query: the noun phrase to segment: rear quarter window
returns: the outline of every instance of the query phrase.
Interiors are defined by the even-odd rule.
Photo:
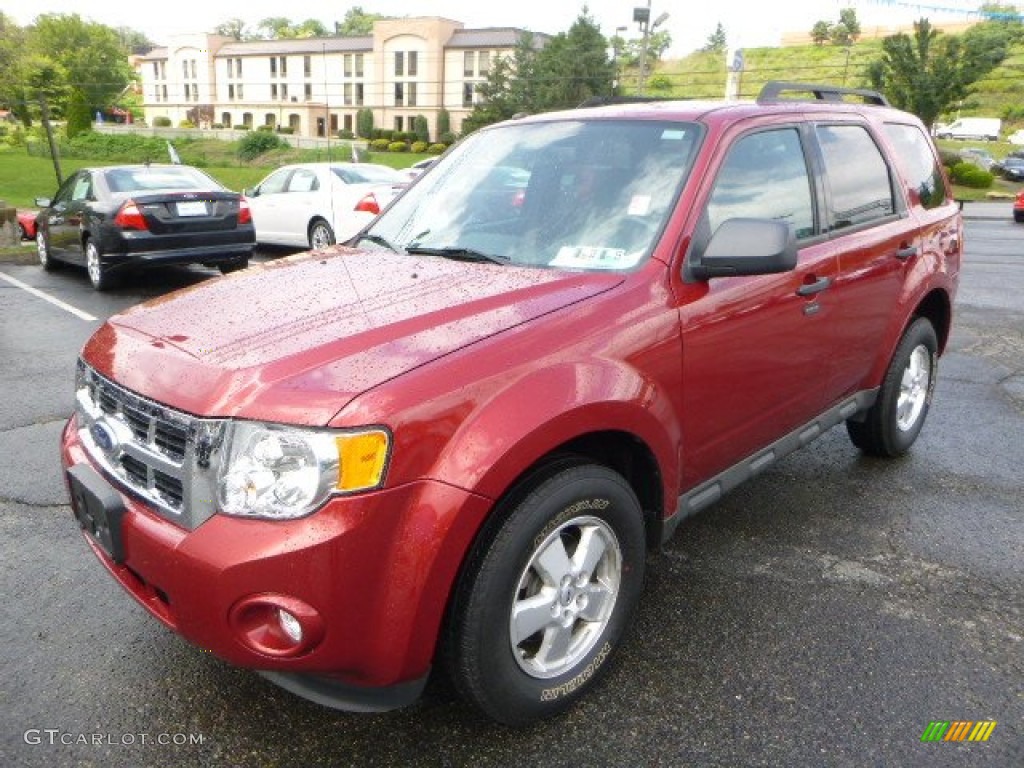
[[[913,125],[888,123],[883,127],[895,150],[906,177],[907,184],[916,191],[921,205],[926,209],[936,207],[944,203],[947,197],[947,190],[944,176],[932,148],[931,142],[920,127]]]

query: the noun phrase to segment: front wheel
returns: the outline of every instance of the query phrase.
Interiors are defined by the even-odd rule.
[[[904,454],[915,441],[923,425],[929,409],[935,385],[937,365],[937,338],[931,322],[924,318],[917,318],[907,329],[895,351],[875,403],[869,410],[862,421],[847,421],[847,429],[853,444],[869,455],[891,458]]]
[[[557,465],[505,502],[513,506],[508,516],[481,535],[458,585],[447,626],[446,659],[449,673],[462,696],[497,721],[518,726],[565,710],[596,683],[621,639],[641,593],[644,572],[645,536],[641,507],[633,491],[620,475],[600,465]]]
[[[42,230],[37,230],[36,237],[37,253],[40,264],[45,271],[53,271],[58,265],[51,256],[48,242],[46,236]]]

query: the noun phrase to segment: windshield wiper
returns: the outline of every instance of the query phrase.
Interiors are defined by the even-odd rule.
[[[375,244],[380,245],[396,253],[406,253],[403,249],[395,245],[386,238],[375,234],[364,234],[359,236],[355,242],[357,244],[363,241],[368,241]]]
[[[460,246],[436,247],[428,247],[416,245],[412,245],[407,248],[407,252],[411,254],[438,256],[455,260],[495,263],[504,265],[509,263],[508,257],[485,253],[474,249]]]

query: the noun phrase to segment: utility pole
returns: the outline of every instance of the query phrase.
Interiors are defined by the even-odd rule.
[[[651,12],[651,0],[648,0],[647,7],[634,7],[633,21],[639,24],[642,35],[641,52],[640,50],[638,94],[643,97],[646,86],[648,49],[651,31],[657,28],[669,18],[669,13],[662,13],[652,23],[650,18]]]
[[[41,115],[41,119],[47,138],[52,160],[54,166],[58,188],[63,182],[62,173],[59,158],[58,148],[53,135],[52,127],[49,120],[48,104],[45,94],[41,91],[39,97]]]

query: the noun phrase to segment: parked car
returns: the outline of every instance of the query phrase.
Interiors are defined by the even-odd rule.
[[[1007,138],[1007,141],[1012,144],[1019,145],[1024,145],[1024,129],[1020,129],[1010,134]]]
[[[223,281],[211,281],[110,318],[85,345],[77,367],[75,410],[63,433],[61,451],[73,509],[86,541],[111,575],[152,615],[199,647],[323,705],[365,711],[395,708],[415,700],[432,670],[447,672],[464,698],[497,721],[519,725],[565,710],[598,682],[621,643],[643,589],[646,553],[668,539],[682,522],[839,423],[862,453],[885,458],[906,455],[921,432],[936,390],[937,362],[949,339],[962,258],[963,222],[932,141],[918,118],[863,90],[769,82],[756,102],[624,104],[534,115],[483,128],[462,140],[352,241]],[[829,468],[838,483],[849,468],[866,498],[893,475],[837,452]],[[500,196],[478,193],[489,179],[499,179]]]
[[[257,241],[261,243],[317,249],[348,240],[369,223],[408,184],[408,178],[400,172],[386,166],[368,163],[323,163],[290,164],[271,173],[254,188],[246,191],[252,211]]]
[[[402,171],[409,180],[413,180],[436,163],[438,158],[432,157],[417,162],[406,168]]]
[[[1024,187],[1021,190],[1017,192],[1013,206],[1013,216],[1015,221],[1019,223],[1024,223]]]
[[[938,124],[935,129],[935,134],[938,138],[947,139],[976,139],[992,141],[998,141],[1002,122],[1000,118],[977,117],[959,118],[949,124]]]
[[[158,265],[199,263],[217,267],[225,273],[247,267],[255,242],[248,202],[239,194],[231,191],[198,169],[183,165],[147,164],[80,169],[64,181],[52,199],[42,197],[35,202],[43,209],[38,216],[37,249],[41,266],[50,271],[60,262],[84,265],[93,288],[105,291],[130,268]]]
[[[991,153],[986,150],[977,148],[964,148],[959,151],[960,156],[966,161],[977,165],[985,170],[992,170],[993,166],[997,165],[997,160]]]
[[[39,212],[37,210],[17,209],[16,214],[21,239],[26,240],[34,240],[36,236],[37,225],[36,224],[36,218]]]
[[[1002,175],[1004,179],[1012,181],[1024,181],[1024,158],[1011,155],[1009,155],[1001,161]]]

